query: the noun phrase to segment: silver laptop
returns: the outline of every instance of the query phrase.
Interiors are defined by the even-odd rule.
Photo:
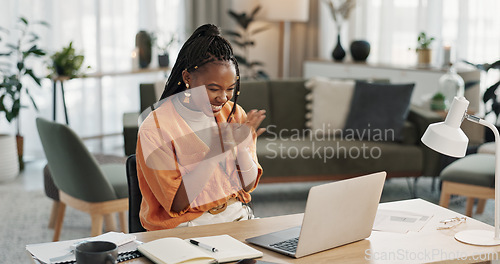
[[[297,258],[364,239],[370,236],[381,195],[387,172],[380,172],[368,175],[321,185],[312,187],[309,192],[302,225],[284,230],[246,239],[246,241],[289,256]]]

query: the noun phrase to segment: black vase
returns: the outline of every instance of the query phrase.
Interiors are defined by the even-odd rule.
[[[337,44],[334,49],[332,53],[332,56],[335,61],[342,61],[344,58],[346,54],[346,53],[341,44],[340,38],[340,34],[338,34],[337,39]]]
[[[365,62],[370,52],[370,43],[364,40],[356,40],[351,43],[350,48],[350,52],[352,57],[354,61]]]
[[[145,31],[139,31],[136,36],[135,43],[135,44],[138,49],[139,60],[139,64],[140,68],[147,68],[151,61],[152,57],[152,44],[150,35]]]
[[[163,55],[158,55],[158,63],[160,67],[168,67],[169,65],[169,54],[165,54]]]

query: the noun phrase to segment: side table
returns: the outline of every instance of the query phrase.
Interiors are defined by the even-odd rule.
[[[53,120],[56,121],[57,111],[56,113],[57,99],[57,83],[59,83],[61,88],[62,101],[64,110],[66,124],[69,125],[66,103],[65,104],[64,85],[64,81],[71,79],[67,76],[59,76],[56,78],[52,79],[53,83]]]

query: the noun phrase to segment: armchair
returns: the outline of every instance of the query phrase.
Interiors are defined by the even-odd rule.
[[[58,241],[62,226],[66,204],[78,210],[89,213],[92,219],[91,236],[96,236],[102,233],[103,222],[104,218],[111,219],[114,213],[119,212],[122,232],[127,232],[125,214],[128,209],[128,191],[125,166],[118,164],[107,164],[99,166],[96,160],[89,152],[78,136],[67,126],[37,117],[36,124],[54,184],[59,190],[59,196],[61,203],[57,213],[53,240]]]

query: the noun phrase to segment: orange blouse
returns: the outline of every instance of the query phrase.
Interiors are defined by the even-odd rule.
[[[232,197],[236,197],[243,202],[250,202],[251,198],[250,192],[254,190],[262,174],[262,169],[257,160],[256,151],[256,135],[253,131],[253,143],[249,148],[254,161],[258,166],[258,174],[255,184],[249,192],[243,191],[234,160],[226,158],[225,167],[219,165],[214,171],[201,191],[186,209],[178,213],[171,210],[173,200],[182,181],[182,176],[193,170],[203,159],[210,149],[192,130],[174,108],[171,99],[167,99],[162,105],[151,113],[140,126],[136,151],[137,159],[137,170],[139,185],[143,196],[140,213],[141,223],[146,230],[156,230],[174,228],[180,224],[194,219],[200,216],[206,211],[222,204]],[[217,122],[225,122],[233,106],[233,102],[227,102],[216,117]],[[246,119],[246,113],[238,104],[231,123],[244,123]]]

